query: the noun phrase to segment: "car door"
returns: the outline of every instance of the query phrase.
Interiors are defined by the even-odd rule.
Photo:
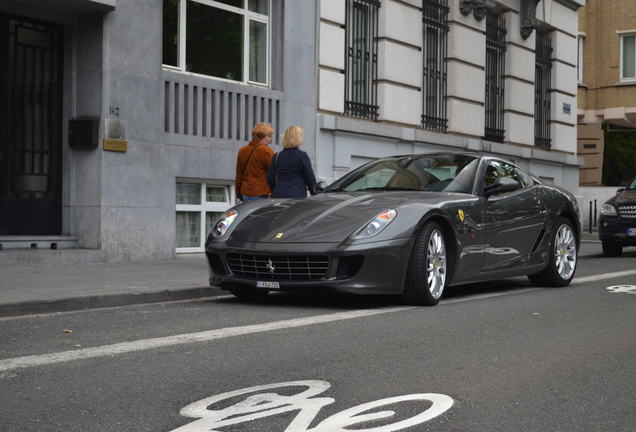
[[[544,228],[547,212],[545,206],[534,190],[534,184],[525,183],[514,166],[503,161],[493,159],[488,161],[484,171],[483,180],[484,191],[497,182],[511,184],[509,180],[504,181],[500,180],[505,177],[518,183],[518,187],[514,190],[485,196],[484,217],[486,236],[486,243],[484,252],[483,271],[502,270],[519,267],[527,263],[530,254]]]

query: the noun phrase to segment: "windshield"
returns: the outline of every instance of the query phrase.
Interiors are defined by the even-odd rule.
[[[636,178],[634,178],[632,182],[627,187],[628,190],[636,190]]]
[[[429,155],[425,156],[412,156],[379,160],[365,165],[346,175],[329,186],[324,192],[340,192],[406,190],[419,191],[438,191],[468,193],[472,193],[473,178],[478,164],[478,159],[472,156],[462,155]]]

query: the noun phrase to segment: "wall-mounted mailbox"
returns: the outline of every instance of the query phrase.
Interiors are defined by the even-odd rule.
[[[69,147],[76,149],[93,149],[98,147],[99,129],[99,118],[78,118],[69,120]]]

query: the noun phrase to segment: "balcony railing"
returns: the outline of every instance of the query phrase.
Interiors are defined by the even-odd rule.
[[[251,131],[254,124],[260,122],[271,123],[276,133],[272,141],[278,145],[282,94],[281,92],[211,79],[206,77],[185,74],[164,69],[164,113],[163,120],[165,133],[187,136],[206,137],[245,142],[251,140]]]

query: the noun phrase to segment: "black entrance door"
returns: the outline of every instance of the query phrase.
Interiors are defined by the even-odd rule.
[[[0,234],[61,234],[61,116],[62,73],[62,29],[52,24],[0,14],[0,100]]]

